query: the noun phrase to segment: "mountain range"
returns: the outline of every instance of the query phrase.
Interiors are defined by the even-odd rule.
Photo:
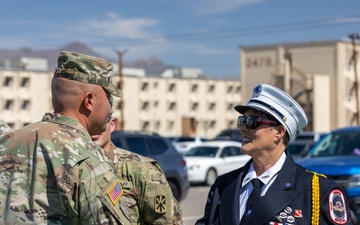
[[[3,60],[22,57],[44,58],[48,59],[50,71],[54,70],[57,65],[57,60],[58,54],[62,51],[71,51],[89,55],[105,59],[111,62],[115,61],[113,60],[101,55],[84,44],[79,42],[73,42],[61,47],[56,49],[50,49],[34,50],[30,48],[22,48],[14,50],[0,49],[0,65],[3,65]],[[167,69],[177,68],[173,65],[167,65],[162,62],[158,57],[154,56],[148,59],[140,59],[130,63],[125,63],[124,66],[127,67],[143,68],[147,74],[159,75],[160,74]]]

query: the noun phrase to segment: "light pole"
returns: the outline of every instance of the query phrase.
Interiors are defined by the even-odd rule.
[[[127,49],[125,49],[121,51],[114,49],[118,56],[119,73],[119,77],[118,90],[119,88],[122,93],[122,97],[121,95],[119,103],[120,112],[120,116],[118,125],[118,129],[122,131],[124,130],[124,124],[125,126],[124,117],[124,103],[123,98],[124,94],[123,87],[123,75],[122,71],[123,67],[123,56],[127,51]]]
[[[360,125],[359,116],[360,109],[359,102],[358,84],[357,67],[357,60],[358,52],[356,49],[356,39],[360,39],[360,38],[359,34],[350,34],[349,37],[352,41],[353,50],[353,54],[351,60],[353,64],[354,70],[354,79],[353,90],[355,90],[355,91],[356,111],[353,118],[356,122],[356,125]]]

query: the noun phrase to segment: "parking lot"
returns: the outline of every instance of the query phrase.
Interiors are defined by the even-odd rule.
[[[202,217],[207,196],[210,187],[206,186],[191,186],[187,197],[184,201],[181,202],[181,206],[183,213],[183,220],[185,224],[186,225],[194,225],[197,220]]]

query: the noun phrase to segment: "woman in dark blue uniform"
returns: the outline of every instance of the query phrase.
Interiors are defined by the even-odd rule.
[[[338,185],[324,176],[307,170],[296,164],[291,156],[286,150],[288,143],[296,137],[296,133],[307,125],[308,121],[305,113],[301,107],[294,99],[278,88],[265,84],[259,84],[254,87],[252,96],[247,105],[239,105],[234,108],[241,114],[238,118],[238,126],[243,137],[242,152],[252,157],[246,165],[229,173],[219,176],[210,190],[206,204],[204,216],[196,222],[196,225],[208,225],[212,224],[221,225],[261,225],[265,224],[276,225],[300,225],[351,224],[351,213],[343,189]]]

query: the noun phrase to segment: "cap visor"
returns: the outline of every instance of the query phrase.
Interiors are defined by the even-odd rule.
[[[239,113],[244,114],[247,109],[252,108],[245,105],[236,105],[238,106],[234,106],[234,109],[239,112]]]

